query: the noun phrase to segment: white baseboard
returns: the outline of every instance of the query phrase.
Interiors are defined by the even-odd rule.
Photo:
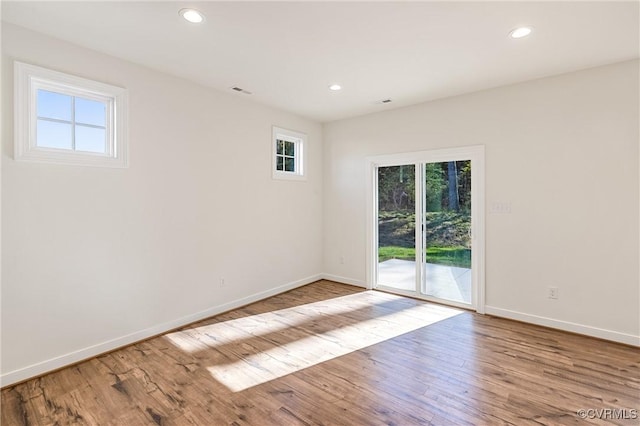
[[[333,281],[340,283],[356,286],[364,288],[368,288],[364,281],[348,278],[335,275],[324,273],[320,275],[322,279]]]
[[[210,317],[311,283],[321,279],[329,280],[359,287],[366,288],[366,283],[359,280],[324,273],[308,277],[236,300],[212,307],[202,311],[85,348],[0,375],[0,386],[5,387],[55,370],[131,344]],[[640,346],[640,336],[623,333],[519,312],[485,305],[485,310],[487,314],[567,331],[622,343],[634,346]]]
[[[485,313],[491,315],[515,320],[533,324],[575,333],[594,337],[635,346],[640,346],[640,336],[613,331],[571,322],[563,321],[524,313],[490,306],[485,306]]]
[[[239,299],[209,308],[205,310],[170,321],[120,337],[69,353],[16,370],[0,375],[0,386],[3,387],[29,379],[96,356],[149,338],[169,331],[216,315],[302,286],[322,279],[321,273],[283,285]]]
[[[550,318],[485,305],[485,313],[493,316],[506,318],[524,322],[570,332],[617,342],[640,347],[640,336],[613,331],[566,321],[558,320]],[[366,282],[360,280],[324,273],[320,277],[324,279],[360,287],[367,288]]]

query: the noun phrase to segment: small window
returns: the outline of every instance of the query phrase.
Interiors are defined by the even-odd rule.
[[[127,93],[125,89],[22,63],[15,62],[15,113],[16,117],[15,160],[21,160],[54,163],[113,167],[127,167],[126,114]]]
[[[304,168],[304,147],[306,140],[306,135],[301,133],[296,132],[276,127],[273,127],[273,177],[276,179],[305,179]]]

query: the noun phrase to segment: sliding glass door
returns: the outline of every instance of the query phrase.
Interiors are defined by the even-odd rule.
[[[478,238],[482,233],[474,232],[474,224],[481,225],[477,206],[479,197],[474,192],[481,188],[480,182],[474,182],[480,175],[478,170],[482,165],[483,151],[478,150],[468,154],[460,150],[435,156],[432,152],[415,154],[416,161],[411,161],[410,155],[382,157],[379,162],[372,160],[374,187],[374,226],[372,242],[374,246],[375,262],[372,287],[462,307],[477,307],[478,300],[482,295],[477,286],[483,274],[474,268],[482,268],[481,257],[475,250],[483,245]]]
[[[471,257],[472,252],[471,235],[471,160],[462,160],[421,164],[422,174],[422,260],[421,293],[434,298],[465,304],[472,304],[472,272]]]
[[[417,274],[416,263],[416,206],[415,185],[416,169],[415,165],[398,165],[400,166],[378,167],[378,198],[377,202],[378,208],[377,214],[378,220],[378,284],[392,288],[411,292],[415,291]]]

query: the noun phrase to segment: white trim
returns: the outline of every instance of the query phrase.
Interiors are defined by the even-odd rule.
[[[579,324],[520,312],[491,306],[485,306],[485,313],[490,315],[547,327],[588,336],[594,337],[625,344],[640,347],[640,336]]]
[[[0,375],[0,386],[3,387],[35,377],[69,365],[89,359],[101,354],[165,333],[180,327],[214,316],[227,311],[241,307],[314,282],[322,279],[320,274],[317,274],[239,299],[212,307],[202,311],[154,326],[120,337],[69,353]]]
[[[426,238],[425,232],[423,232],[424,226],[423,198],[426,196],[426,184],[424,184],[424,168],[421,163],[414,164],[414,181],[415,193],[420,192],[419,196],[415,197],[414,204],[415,223],[414,234],[415,254],[414,258],[415,274],[415,284],[414,291],[417,296],[422,296],[421,289],[424,276],[425,268],[423,264],[426,260],[424,256],[425,254],[423,249]]]
[[[378,210],[378,183],[377,164],[371,159],[367,159],[365,182],[366,194],[365,216],[366,230],[366,242],[365,253],[366,257],[365,280],[366,289],[372,290],[374,285],[377,281],[377,255],[375,245],[378,240],[378,227],[375,221],[376,213]]]
[[[89,166],[124,168],[128,166],[128,94],[126,89],[16,61],[14,65],[14,121],[15,125],[14,152],[14,159],[18,161]],[[62,149],[46,148],[36,146],[36,95],[38,88],[77,97],[102,101],[107,105],[107,115],[105,125],[105,131],[107,139],[107,145],[105,154]]]
[[[332,281],[339,283],[344,284],[355,286],[367,289],[367,285],[365,281],[330,274],[324,273],[320,275],[322,279]]]
[[[368,163],[373,163],[377,166],[395,166],[411,164],[418,162],[429,162],[427,163],[455,161],[461,158],[471,158],[471,155],[475,156],[484,154],[484,145],[474,145],[469,146],[428,150],[423,151],[409,152],[371,156],[366,158]]]
[[[377,266],[377,254],[373,243],[377,240],[377,224],[375,220],[377,212],[377,179],[376,168],[381,166],[385,167],[421,163],[445,162],[467,159],[472,161],[471,173],[472,195],[472,270],[474,286],[471,305],[464,304],[465,309],[470,307],[480,314],[485,313],[485,171],[484,167],[485,159],[485,149],[483,144],[473,146],[441,149],[366,157],[366,213],[366,281],[368,289],[373,289],[376,282]],[[416,292],[412,297],[420,297],[420,293]],[[441,303],[448,303],[443,300],[437,300]],[[425,300],[435,300],[426,297]]]
[[[357,279],[343,277],[325,273],[321,273],[242,298],[206,309],[202,311],[104,342],[6,373],[0,376],[0,386],[5,387],[99,355],[170,331],[175,329],[266,298],[324,279],[344,284],[367,288],[367,283]],[[509,310],[485,305],[486,314],[548,327],[640,347],[640,336],[613,331]]]
[[[284,180],[307,181],[306,173],[307,167],[306,153],[307,147],[307,135],[303,133],[274,126],[272,128],[272,178],[278,180]],[[295,144],[295,172],[277,171],[277,140],[284,140]]]
[[[474,311],[473,306],[468,303],[460,302],[432,297],[418,292],[407,290],[400,289],[380,284],[374,289],[377,290],[392,293],[411,298],[439,304],[445,304],[449,306],[467,310],[471,310]]]
[[[526,323],[552,328],[585,336],[589,336],[620,343],[640,347],[640,336],[584,325],[576,323],[558,320],[495,307],[486,305],[485,308],[485,314]],[[320,278],[340,283],[367,288],[366,283],[360,280],[323,273]],[[380,290],[396,293],[413,298],[417,298],[415,294],[383,286],[379,286]],[[461,305],[452,304],[452,306],[468,309],[468,305],[459,304]],[[419,299],[427,301],[434,301],[427,298],[420,298]]]
[[[473,280],[478,284],[473,288],[474,292],[472,296],[475,303],[476,312],[484,315],[486,302],[485,295],[485,249],[486,245],[485,222],[485,153],[484,146],[474,147],[472,158],[471,176],[472,196],[472,224],[471,231],[473,244],[472,257],[472,268]]]

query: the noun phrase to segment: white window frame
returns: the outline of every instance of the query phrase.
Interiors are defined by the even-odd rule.
[[[126,89],[16,61],[14,65],[15,127],[14,159],[18,161],[104,167],[124,168],[128,166],[127,115],[128,103],[128,94]],[[105,153],[86,152],[69,149],[50,148],[37,146],[36,134],[37,124],[37,90],[45,90],[65,95],[98,101],[106,105],[106,119],[105,123],[106,143]]]
[[[307,140],[307,135],[303,133],[298,132],[274,126],[273,125],[272,136],[272,175],[273,179],[288,180],[306,180],[306,158],[305,151]],[[277,170],[277,141],[280,140],[295,143],[295,171],[292,172],[288,171]]]

